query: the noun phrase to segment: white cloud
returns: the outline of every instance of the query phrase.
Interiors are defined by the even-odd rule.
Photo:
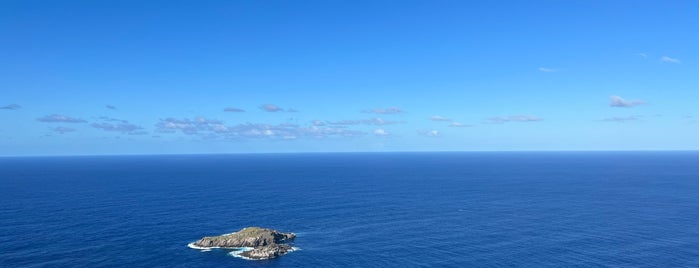
[[[226,107],[228,108],[224,108],[224,112],[245,112],[245,110],[240,108],[232,107]]]
[[[143,127],[130,123],[126,120],[105,117],[98,118],[106,122],[98,123],[93,123],[89,126],[106,131],[113,132],[119,132],[123,134],[138,135],[146,134],[148,132],[142,131]]]
[[[469,127],[472,125],[468,125],[458,122],[453,122],[449,124],[449,127]]]
[[[362,131],[353,130],[338,126],[333,126],[325,127],[323,122],[319,120],[315,120],[308,126],[303,126],[286,123],[274,125],[261,123],[249,123],[234,125],[227,125],[221,121],[208,119],[201,117],[193,119],[178,119],[172,118],[162,119],[156,126],[156,131],[162,133],[171,133],[180,132],[189,135],[194,135],[205,138],[212,139],[269,139],[292,140],[303,138],[355,137],[365,135]]]
[[[284,109],[280,107],[273,104],[263,104],[265,105],[261,105],[259,108],[267,112],[276,112],[283,111]]]
[[[626,100],[619,96],[613,95],[615,96],[610,96],[610,101],[609,106],[614,107],[634,107],[636,106],[645,104],[647,102],[640,100]]]
[[[430,119],[432,121],[451,121],[451,119],[441,116],[437,115],[433,115],[435,116],[431,116]]]
[[[391,134],[383,129],[378,128],[380,129],[375,129],[373,132],[374,135],[379,136],[390,136]]]
[[[440,137],[441,135],[441,133],[437,130],[425,130],[423,131],[418,131],[419,134],[423,136],[430,137]]]
[[[602,121],[609,122],[622,123],[632,121],[636,121],[641,119],[641,116],[630,116],[626,117],[612,117],[603,119]]]
[[[113,122],[128,123],[128,121],[126,120],[119,119],[103,116],[99,117],[98,118],[98,119],[109,122]]]
[[[488,119],[486,120],[492,123],[498,123],[498,124],[510,122],[533,122],[542,121],[543,119],[539,117],[535,116],[527,115],[513,115],[509,116],[502,116],[486,118]]]
[[[540,67],[537,69],[541,72],[549,73],[554,72],[558,71],[557,70],[557,69],[548,68],[544,67]]]
[[[403,110],[397,107],[390,107],[388,108],[379,108],[368,110],[364,110],[363,112],[367,113],[386,114],[396,114],[404,112]]]
[[[158,132],[169,133],[180,131],[185,134],[191,135],[196,134],[203,131],[215,131],[226,128],[221,121],[208,119],[202,117],[198,117],[193,119],[182,119],[170,118],[162,119],[156,124],[156,128]]]
[[[71,128],[64,127],[58,126],[60,127],[51,128],[52,131],[60,134],[64,134],[68,132],[72,132],[76,131],[75,129]]]
[[[381,118],[371,118],[373,119],[351,120],[329,121],[328,124],[333,125],[374,125],[378,126],[395,124],[404,123],[400,121],[385,120]]]
[[[667,56],[662,56],[660,60],[661,62],[665,63],[669,63],[680,64],[681,62],[681,60]]]
[[[43,117],[37,119],[37,121],[43,122],[54,123],[84,123],[88,122],[84,120],[79,118],[75,118],[68,116],[56,114],[51,114],[53,115],[47,115]]]

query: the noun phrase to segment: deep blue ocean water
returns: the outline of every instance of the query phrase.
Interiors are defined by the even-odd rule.
[[[0,158],[0,267],[426,267],[699,267],[699,152],[639,152],[557,153],[380,153],[142,156]],[[298,233],[295,244],[300,250],[274,260],[250,261],[229,256],[223,249],[204,252],[188,248],[187,244],[203,236],[233,232],[247,226],[260,226]]]

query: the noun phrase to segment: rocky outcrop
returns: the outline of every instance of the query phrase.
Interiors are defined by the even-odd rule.
[[[217,236],[205,237],[195,242],[194,245],[200,247],[215,247],[228,248],[251,247],[256,247],[282,243],[295,239],[295,234],[291,233],[282,233],[274,230],[256,227],[248,227],[234,233]]]
[[[191,244],[197,248],[233,248],[250,247],[254,249],[245,251],[238,255],[252,259],[266,259],[275,258],[283,255],[293,250],[291,246],[282,243],[288,243],[295,238],[295,234],[291,233],[282,233],[278,231],[264,228],[254,227],[248,227],[234,233],[217,236],[205,237]]]
[[[273,245],[268,245],[255,248],[251,250],[240,253],[240,257],[241,256],[252,259],[266,259],[275,258],[283,255],[293,250],[291,246],[283,244],[271,244]]]

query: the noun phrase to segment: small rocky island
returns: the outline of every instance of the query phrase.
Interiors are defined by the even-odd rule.
[[[237,254],[242,257],[255,260],[269,259],[281,256],[293,250],[293,248],[287,244],[297,236],[293,233],[282,233],[278,231],[264,228],[254,227],[247,227],[237,232],[218,236],[205,237],[195,242],[190,244],[190,247],[202,249],[221,248],[228,248],[232,249],[239,248],[253,248]]]

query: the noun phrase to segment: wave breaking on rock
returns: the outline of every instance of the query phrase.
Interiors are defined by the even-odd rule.
[[[229,249],[234,249],[228,254],[250,260],[259,260],[275,258],[286,254],[296,249],[287,244],[297,236],[293,233],[282,233],[278,231],[270,229],[255,227],[246,227],[237,232],[216,236],[205,237],[195,242],[188,244],[188,247],[204,251],[216,248]]]

